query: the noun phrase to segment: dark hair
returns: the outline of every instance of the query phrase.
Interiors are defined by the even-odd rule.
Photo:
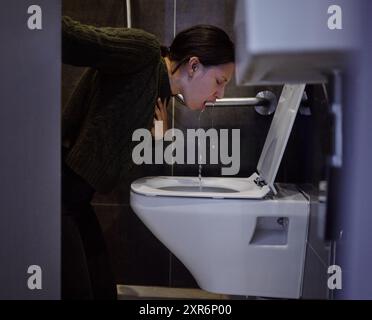
[[[226,33],[220,28],[210,25],[197,25],[178,33],[169,48],[162,46],[161,51],[163,56],[167,56],[172,60],[178,62],[178,64],[172,72],[173,73],[183,64],[187,62],[192,56],[198,57],[201,63],[206,66],[210,66],[223,64],[235,61],[235,55],[234,44]]]

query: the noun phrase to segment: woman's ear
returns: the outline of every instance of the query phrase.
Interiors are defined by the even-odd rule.
[[[189,59],[187,67],[187,71],[189,76],[192,77],[195,72],[199,69],[201,63],[200,62],[199,58],[195,56],[194,56]]]

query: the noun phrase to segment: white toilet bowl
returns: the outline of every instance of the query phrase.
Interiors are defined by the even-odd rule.
[[[189,191],[179,191],[198,187],[199,179],[192,177],[148,177],[133,182],[130,202],[134,211],[155,236],[179,258],[193,275],[200,287],[205,290],[212,292],[239,295],[252,295],[274,297],[297,298],[301,296],[301,281],[303,272],[309,211],[308,201],[293,187],[279,188],[275,198],[262,200],[256,199],[246,199],[247,195],[253,188],[249,179],[229,178],[205,178],[204,185],[212,184],[214,189],[207,192]],[[221,188],[223,192],[216,192]]]
[[[286,85],[283,89],[256,171],[250,178],[203,178],[200,185],[198,177],[152,177],[142,178],[132,183],[130,203],[134,211],[151,231],[180,259],[193,275],[201,288],[213,292],[240,295],[253,295],[273,297],[294,298],[300,297],[303,276],[309,212],[309,202],[294,186],[274,187],[274,180],[282,158],[304,89],[305,85]]]

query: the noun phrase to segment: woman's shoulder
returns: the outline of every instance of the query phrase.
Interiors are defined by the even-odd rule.
[[[67,63],[80,66],[88,66],[105,71],[110,71],[114,68],[115,72],[122,72],[131,73],[139,69],[150,62],[160,57],[160,43],[156,36],[144,30],[135,28],[101,27],[84,24],[67,16],[62,16],[63,53],[64,63]]]
[[[160,50],[160,43],[156,36],[153,34],[144,30],[135,28],[113,27],[100,27],[92,25],[87,25],[75,20],[68,16],[63,16],[62,19],[63,27],[63,31],[81,39],[91,40],[100,39],[101,44],[107,46],[112,46],[117,48],[121,46],[136,45],[147,47],[154,47]]]

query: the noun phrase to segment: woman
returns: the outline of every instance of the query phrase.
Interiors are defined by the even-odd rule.
[[[178,34],[169,48],[161,47],[158,41],[153,35],[138,29],[110,28],[100,28],[84,25],[67,17],[63,17],[62,26],[62,58],[64,63],[73,65],[91,67],[85,72],[62,114],[62,142],[63,146],[62,177],[62,299],[116,299],[116,285],[109,267],[107,254],[99,224],[90,202],[95,192],[107,193],[114,189],[127,174],[131,167],[132,133],[139,128],[151,128],[153,119],[162,120],[165,126],[167,122],[166,104],[171,96],[181,94],[186,105],[193,110],[205,108],[205,102],[211,102],[223,97],[226,84],[231,80],[234,68],[234,45],[224,31],[213,26],[203,25],[193,27]]]

